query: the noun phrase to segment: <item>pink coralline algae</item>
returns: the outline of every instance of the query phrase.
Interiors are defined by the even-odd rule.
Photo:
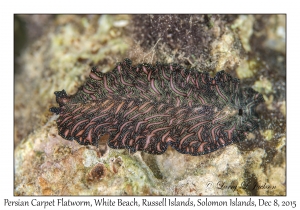
[[[85,84],[80,88],[76,94],[68,96],[64,90],[55,92],[57,102],[60,107],[52,107],[50,111],[59,115],[57,122],[59,135],[68,140],[74,140],[83,145],[97,145],[101,136],[109,133],[108,146],[115,149],[127,149],[131,152],[142,151],[152,154],[163,154],[169,145],[179,152],[196,156],[209,153],[231,144],[245,140],[247,133],[257,128],[259,120],[255,112],[257,105],[264,101],[262,95],[250,88],[240,88],[239,80],[232,77],[224,71],[219,72],[212,79],[207,72],[200,73],[195,69],[187,69],[177,64],[167,64],[157,63],[153,65],[145,63],[132,66],[131,60],[126,59],[122,62],[118,63],[112,71],[106,74],[100,72],[99,68],[93,67]]]

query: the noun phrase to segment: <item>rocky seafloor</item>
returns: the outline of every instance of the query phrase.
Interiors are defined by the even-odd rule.
[[[15,37],[15,42],[20,48],[15,48],[15,88],[14,135],[15,139],[14,164],[14,195],[286,195],[286,32],[286,15],[54,15],[16,15],[15,20],[15,34],[23,33],[27,36]],[[247,140],[238,144],[231,145],[209,154],[200,156],[183,155],[170,148],[163,155],[152,155],[142,152],[131,154],[127,151],[110,149],[105,143],[98,147],[80,145],[76,142],[64,140],[57,133],[56,116],[49,112],[49,108],[56,105],[54,91],[64,89],[71,94],[75,93],[88,76],[91,67],[96,65],[105,72],[112,70],[117,61],[121,61],[128,56],[135,64],[142,62],[175,62],[189,68],[194,67],[202,71],[208,71],[212,76],[218,71],[223,70],[240,79],[242,85],[251,87],[263,95],[265,103],[259,106],[258,112],[261,119],[260,128],[249,135]]]

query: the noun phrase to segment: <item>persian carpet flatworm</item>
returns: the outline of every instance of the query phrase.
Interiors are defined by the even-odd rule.
[[[80,88],[76,94],[68,96],[64,90],[55,92],[57,102],[60,107],[52,107],[50,111],[59,115],[57,122],[59,135],[68,140],[76,140],[79,144],[88,145],[97,145],[101,136],[109,133],[108,146],[115,149],[128,149],[132,152],[143,151],[153,154],[163,154],[169,145],[180,153],[194,155],[201,155],[209,153],[233,143],[242,141],[246,138],[246,134],[257,128],[259,120],[255,113],[255,109],[258,104],[264,101],[262,95],[250,88],[240,88],[239,80],[232,77],[224,71],[219,72],[212,79],[207,72],[201,73],[194,69],[188,69],[176,64],[139,64],[133,67],[130,59],[126,59],[122,62],[117,64],[114,70],[106,74],[100,72],[99,68],[93,67],[85,84]]]

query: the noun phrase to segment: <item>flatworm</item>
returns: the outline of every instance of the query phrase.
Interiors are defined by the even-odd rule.
[[[179,152],[196,156],[209,153],[233,143],[245,140],[247,133],[252,131],[258,127],[259,118],[256,116],[255,109],[258,104],[264,101],[263,96],[250,88],[240,88],[239,80],[232,77],[224,71],[219,72],[212,79],[207,72],[200,73],[194,69],[187,69],[177,64],[163,64],[158,62],[154,65],[145,63],[132,66],[131,59],[126,59],[122,62],[118,63],[112,71],[106,74],[100,72],[99,68],[93,67],[85,84],[80,88],[76,94],[68,96],[64,90],[55,92],[57,102],[60,107],[52,107],[50,111],[59,115],[57,122],[59,135],[68,140],[74,140],[83,145],[97,145],[101,136],[109,133],[108,146],[115,149],[127,149],[131,152],[142,151],[152,154],[163,154],[169,145]]]

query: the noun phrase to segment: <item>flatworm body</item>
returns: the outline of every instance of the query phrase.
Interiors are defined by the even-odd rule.
[[[264,101],[262,95],[250,88],[240,88],[239,80],[232,77],[223,71],[218,72],[212,79],[207,72],[202,73],[192,69],[186,69],[176,64],[166,64],[156,63],[156,65],[144,64],[132,66],[131,60],[126,59],[122,62],[117,64],[113,71],[106,74],[100,72],[99,68],[93,67],[86,83],[80,88],[76,94],[68,96],[64,90],[55,92],[57,102],[60,107],[52,107],[50,111],[59,115],[57,122],[59,135],[68,140],[75,140],[80,144],[86,145],[90,144],[97,146],[100,138],[105,134],[109,134],[108,146],[115,149],[128,149],[132,152],[143,151],[153,154],[163,154],[169,145],[180,153],[194,155],[201,155],[209,153],[233,143],[243,141],[247,133],[257,128],[259,119],[255,115],[255,106]]]

